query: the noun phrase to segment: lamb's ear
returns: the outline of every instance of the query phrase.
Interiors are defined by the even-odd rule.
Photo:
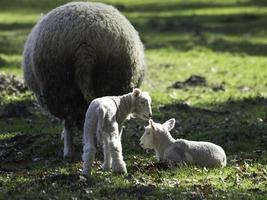
[[[141,90],[137,88],[134,88],[133,91],[133,95],[134,97],[138,97],[141,93]]]
[[[163,126],[167,128],[168,131],[170,131],[174,128],[175,124],[175,120],[176,119],[172,118],[170,119],[163,124]]]
[[[156,128],[153,120],[151,119],[149,119],[149,124],[154,131],[156,131]]]

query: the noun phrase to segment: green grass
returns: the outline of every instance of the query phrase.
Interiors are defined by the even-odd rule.
[[[101,172],[100,167],[103,155],[98,152],[93,171],[93,177],[87,180],[80,176],[82,143],[81,142],[81,133],[77,133],[75,141],[76,157],[73,162],[67,162],[62,159],[62,151],[63,143],[60,139],[61,125],[58,121],[33,104],[34,97],[29,92],[9,94],[2,88],[0,92],[0,113],[1,117],[0,122],[0,199],[143,199],[267,199],[267,193],[267,67],[267,2],[262,0],[190,0],[186,1],[178,0],[163,1],[151,0],[105,0],[104,2],[112,4],[125,14],[138,31],[145,46],[148,65],[147,74],[142,88],[150,92],[153,99],[153,117],[155,121],[162,122],[174,116],[178,122],[175,129],[172,133],[175,138],[210,141],[220,145],[224,148],[228,157],[228,166],[223,169],[204,169],[193,166],[168,166],[156,163],[153,152],[146,152],[139,147],[139,137],[142,133],[136,126],[145,124],[134,119],[127,123],[123,138],[123,152],[129,174],[125,176],[114,175],[110,172]],[[24,42],[28,34],[41,15],[47,13],[50,9],[69,1],[61,0],[36,0],[0,0],[0,72],[9,73],[22,77],[20,66]],[[206,78],[207,86],[190,87],[182,89],[175,89],[171,87],[176,81],[183,81],[192,75],[200,75]],[[3,116],[9,107],[19,111],[12,117]],[[215,86],[223,89],[215,90]]]

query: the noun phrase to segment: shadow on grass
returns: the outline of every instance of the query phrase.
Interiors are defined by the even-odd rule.
[[[136,183],[127,186],[125,185],[113,185],[108,178],[95,177],[93,182],[75,174],[70,174],[68,175],[48,175],[44,177],[40,177],[37,181],[35,181],[19,185],[9,192],[8,196],[23,198],[24,196],[28,198],[31,197],[46,197],[46,195],[56,197],[62,192],[68,197],[72,196],[73,194],[80,199],[92,199],[90,198],[105,199],[107,198],[112,199],[153,199],[204,199],[218,197],[225,199],[258,199],[256,200],[266,199],[267,196],[266,191],[258,188],[243,189],[238,187],[229,187],[222,189],[217,188],[216,185],[209,183],[200,183],[192,184],[187,186],[177,183],[172,187],[163,187],[155,183],[149,184]],[[125,179],[132,181],[131,177]],[[38,191],[45,191],[43,192],[36,192]],[[65,199],[61,197],[60,199]]]
[[[180,15],[179,10],[185,11],[189,9],[200,9],[205,8],[216,9],[224,7],[229,8],[239,8],[253,6],[265,6],[267,3],[263,1],[252,0],[247,2],[227,3],[198,3],[194,2],[184,3],[180,2],[164,3],[159,3],[152,6],[151,3],[138,4],[129,6],[124,4],[115,4],[120,10],[130,12],[152,12],[153,15],[130,18],[130,20],[140,33],[147,49],[169,48],[173,48],[180,51],[187,51],[193,49],[197,46],[208,48],[216,52],[244,53],[250,55],[266,56],[267,52],[267,45],[264,43],[255,43],[251,41],[253,37],[266,35],[267,30],[266,25],[267,14],[255,13],[246,13],[243,11],[237,14],[224,14],[220,15],[216,14],[188,15]],[[24,40],[17,38],[15,43],[11,37],[4,36],[0,36],[0,53],[8,54],[13,53],[22,53]],[[67,1],[59,0],[51,3],[28,1],[24,1],[19,4],[11,3],[10,8],[6,5],[7,9],[11,9],[12,5],[17,6],[21,9],[28,9],[29,6],[33,9],[55,7]],[[21,30],[29,31],[35,25],[31,23],[19,23],[3,24],[0,24],[0,30],[18,32]],[[171,11],[169,10],[178,11],[170,16],[158,16],[159,12]],[[157,39],[153,40],[153,36],[157,36],[161,35],[164,40]],[[232,40],[226,39],[227,36],[236,37]],[[189,36],[184,39],[183,35]]]
[[[132,186],[128,188],[118,188],[113,192],[107,195],[115,198],[119,198],[123,196],[127,196],[132,198],[141,199],[151,198],[164,199],[204,199],[218,197],[222,198],[239,199],[253,197],[252,199],[263,199],[267,196],[265,191],[258,189],[253,190],[239,189],[230,189],[225,190],[219,189],[209,184],[196,184],[189,187],[181,186],[180,187],[178,183],[175,187],[171,188],[165,188],[157,187],[154,185],[140,185]]]
[[[222,146],[225,150],[227,155],[238,155],[244,158],[248,158],[261,163],[266,163],[267,161],[263,156],[267,150],[267,99],[259,97],[235,101],[230,101],[223,104],[213,105],[208,109],[191,107],[185,104],[177,103],[163,106],[155,110],[154,115],[154,120],[158,122],[163,122],[170,118],[177,118],[177,123],[175,128],[172,132],[173,138],[182,138],[192,140],[200,140],[212,142]],[[0,140],[0,149],[1,155],[0,160],[2,167],[5,166],[15,165],[14,170],[30,169],[32,165],[44,164],[48,167],[55,166],[63,164],[62,154],[63,142],[59,140],[59,135],[46,133],[27,134],[25,129],[24,134],[20,133],[13,137]],[[139,145],[139,138],[143,131],[136,128],[133,122],[130,122],[128,127],[122,137],[124,156],[132,161],[131,157],[135,155],[140,156],[144,155],[144,151]],[[82,150],[81,135],[77,135],[75,143],[76,154],[74,162],[80,162]],[[98,149],[97,158],[103,160],[101,149]],[[151,156],[155,153],[151,152]],[[0,170],[8,170],[8,168]]]
[[[23,50],[24,43],[26,40],[27,34],[30,30],[29,25],[21,24],[18,23],[14,25],[11,24],[3,25],[2,26],[5,29],[3,30],[2,31],[0,27],[0,54],[4,54],[9,55],[17,54],[21,55]],[[28,28],[25,27],[27,26]]]
[[[51,9],[65,3],[69,2],[71,0],[41,0],[37,1],[33,0],[15,0],[11,1],[7,0],[1,0],[0,3],[0,8],[4,10],[6,9],[10,9],[23,10],[42,10]]]
[[[190,2],[180,1],[175,1],[177,2],[172,1],[167,3],[162,1],[155,4],[154,2],[138,2],[130,6],[125,3],[120,3],[105,1],[104,2],[108,4],[111,4],[116,7],[121,11],[127,12],[134,11],[150,12],[153,11],[166,11],[192,9],[215,8],[229,8],[238,7],[238,8],[246,6],[267,6],[266,0],[250,0],[246,1],[234,1],[233,3],[229,2],[224,2],[220,3],[211,1],[209,2],[198,2],[194,1]],[[41,9],[39,10],[47,9],[51,9],[53,8],[69,2],[71,0],[55,0],[51,1],[43,0],[36,1],[32,0],[15,0],[11,1],[7,0],[1,0],[0,5],[2,9],[8,8],[25,9]]]
[[[33,170],[35,166],[39,166],[42,165],[48,167],[55,165],[62,164],[63,161],[60,155],[58,141],[56,141],[55,137],[51,136],[47,137],[42,134],[33,135],[29,134],[18,134],[14,137],[0,140],[0,149],[1,155],[0,159],[1,165],[0,170],[3,172],[13,172],[29,170]]]
[[[124,4],[117,3],[113,4],[116,7],[121,11],[128,12],[136,11],[145,12],[175,11],[179,12],[181,10],[185,10],[189,9],[192,10],[197,9],[227,8],[240,8],[250,6],[257,6],[261,7],[263,6],[267,6],[267,1],[263,0],[251,0],[249,1],[240,1],[231,3],[229,2],[225,2],[221,1],[221,3],[216,2],[212,1],[208,2],[209,3],[198,1],[200,2],[192,2],[178,1],[174,2],[174,1],[166,3],[167,2],[157,2],[156,4],[153,2],[143,4],[139,4],[128,6]]]
[[[180,10],[186,11],[191,9],[218,8],[239,8],[253,6],[257,6],[261,7],[267,5],[266,1],[251,0],[251,1],[232,3],[210,3],[190,2],[186,3],[180,2],[161,3],[157,4],[146,3],[129,5],[117,3],[113,4],[121,10],[129,12],[153,12],[148,16],[142,16],[129,19],[140,32],[145,43],[146,48],[151,49],[170,47],[180,51],[185,51],[193,49],[197,46],[206,47],[219,52],[242,53],[253,55],[265,56],[267,53],[267,45],[264,43],[255,43],[250,40],[256,36],[265,36],[267,31],[266,24],[267,15],[262,13],[246,13],[244,10],[237,14],[217,14],[185,15],[179,15]],[[4,0],[0,5],[4,4],[7,9],[11,9],[13,5],[23,10],[28,8],[35,9],[44,8],[42,9],[52,8],[66,2],[65,0],[33,2],[35,1],[23,1],[16,3]],[[10,38],[0,38],[0,53],[22,53],[23,41],[14,41]],[[28,23],[16,23],[12,24],[0,24],[0,30],[17,31],[22,29],[30,31],[34,24]],[[162,38],[151,42],[152,32],[163,36]],[[159,16],[158,13],[171,11],[169,10],[178,11],[166,16]],[[229,36],[235,36],[234,41],[226,39]],[[17,43],[21,44],[21,49],[17,50]],[[188,35],[187,39],[182,38],[182,34]],[[172,35],[177,35],[174,37],[169,37]]]
[[[89,195],[96,195],[104,197],[121,198],[129,197],[133,198],[150,197],[156,197],[160,199],[182,197],[186,199],[191,198],[205,198],[217,196],[236,197],[256,196],[258,200],[265,195],[263,190],[257,188],[246,190],[236,187],[234,189],[226,188],[225,190],[219,189],[214,185],[206,184],[192,184],[186,188],[184,184],[179,185],[179,181],[174,189],[167,187],[163,188],[158,184],[149,184],[133,183],[134,173],[154,174],[155,180],[160,180],[160,174],[167,170],[171,171],[169,167],[164,164],[159,164],[152,160],[143,160],[144,156],[144,150],[139,147],[139,138],[135,135],[128,135],[136,128],[132,121],[127,128],[123,136],[123,148],[126,162],[131,164],[127,166],[130,175],[123,178],[131,182],[131,184],[125,185],[124,183],[113,185],[111,181],[112,176],[99,171],[100,161],[94,165],[95,175],[94,179],[86,179],[79,175],[77,168],[71,165],[81,163],[81,137],[75,142],[77,153],[76,153],[74,162],[69,164],[62,160],[62,149],[63,145],[59,138],[60,136],[47,133],[27,134],[18,134],[13,137],[0,140],[0,150],[1,154],[0,159],[0,173],[8,174],[12,173],[19,174],[30,173],[26,176],[32,181],[17,184],[17,186],[9,189],[8,194],[15,198],[18,194],[20,198],[33,196],[44,197],[54,195],[58,195],[59,191],[63,191],[67,197],[73,193],[78,194],[80,198],[85,198]],[[171,134],[176,138],[183,138],[197,140],[204,140],[217,143],[224,147],[228,156],[230,156],[242,162],[265,164],[267,163],[266,155],[267,133],[266,115],[267,99],[259,97],[236,101],[229,101],[223,104],[211,105],[208,109],[192,107],[185,104],[177,103],[165,105],[154,112],[154,117],[155,121],[162,122],[170,118],[175,117],[178,121],[175,129]],[[102,155],[98,152],[97,159],[102,160]],[[35,191],[45,190],[47,193],[40,193]],[[235,166],[229,160],[229,166]],[[65,172],[60,171],[61,167]],[[152,157],[155,152],[151,152]]]
[[[153,118],[157,122],[162,123],[171,118],[176,118],[177,122],[175,128],[171,132],[172,136],[177,139],[180,138],[191,140],[212,142],[221,146],[225,149],[226,154],[232,158],[234,157],[239,160],[247,159],[251,162],[256,162],[266,164],[267,160],[266,156],[267,148],[267,98],[258,97],[256,98],[250,98],[237,101],[229,100],[227,103],[211,105],[208,109],[192,107],[186,104],[180,103],[165,105],[154,110]],[[132,156],[137,155],[142,157],[145,152],[139,145],[139,139],[144,131],[130,126],[123,136],[123,147],[126,158],[135,161]],[[136,135],[132,135],[127,134],[128,131],[137,133]],[[153,150],[149,155],[154,156]]]
[[[258,14],[253,14],[210,15],[182,16],[160,17],[156,16],[146,17],[142,19],[132,19],[132,22],[137,29],[142,31],[141,35],[146,47],[149,49],[162,48],[170,47],[180,51],[187,51],[193,49],[197,46],[208,48],[216,52],[244,53],[250,55],[254,55],[265,56],[267,52],[267,45],[264,43],[256,43],[251,41],[255,36],[259,35],[260,37],[267,32],[266,23],[267,15]],[[153,40],[153,36],[160,38]],[[230,41],[228,37],[233,37]]]
[[[222,104],[218,104],[210,106],[210,109],[196,108],[181,103],[177,103],[161,106],[155,114],[155,118],[162,122],[173,117],[178,120],[176,131],[172,134],[176,139],[178,137],[195,140],[206,140],[221,145],[226,151],[228,155],[241,153],[241,151],[246,152],[252,152],[258,150],[267,151],[267,98],[258,97],[256,98],[250,98],[237,101],[230,100],[227,102]]]
[[[34,23],[19,23],[15,22],[13,23],[0,23],[0,30],[3,31],[17,31],[23,29],[31,30],[30,29],[36,24]]]

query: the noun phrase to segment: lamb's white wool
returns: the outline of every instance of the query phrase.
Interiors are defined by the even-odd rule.
[[[147,126],[143,135],[140,140],[140,144],[143,148],[148,149],[154,149],[156,153],[158,160],[163,161],[173,161],[182,163],[195,164],[208,167],[222,166],[222,167],[226,166],[226,156],[224,150],[219,146],[215,144],[209,142],[187,141],[189,140],[179,139],[175,140],[171,135],[169,131],[173,129],[175,125],[175,119],[170,119],[163,124],[155,123],[151,120],[149,120],[149,126]]]
[[[122,127],[123,122],[127,119],[132,115],[136,116],[142,119],[147,120],[151,117],[152,113],[151,106],[151,98],[147,92],[143,92],[139,89],[134,89],[132,93],[129,93],[122,96],[110,96],[106,97],[98,98],[92,101],[86,113],[84,128],[83,143],[84,141],[83,156],[83,160],[84,164],[83,169],[83,174],[87,174],[90,173],[96,150],[95,138],[103,146],[104,156],[104,162],[102,166],[103,170],[107,170],[112,167],[113,171],[120,173],[127,173],[126,166],[125,162],[123,161],[121,141]]]

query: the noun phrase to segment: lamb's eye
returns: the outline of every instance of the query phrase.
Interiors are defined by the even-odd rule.
[[[145,133],[148,135],[150,135],[150,132]]]
[[[141,101],[141,104],[145,105],[147,103],[145,101]]]

